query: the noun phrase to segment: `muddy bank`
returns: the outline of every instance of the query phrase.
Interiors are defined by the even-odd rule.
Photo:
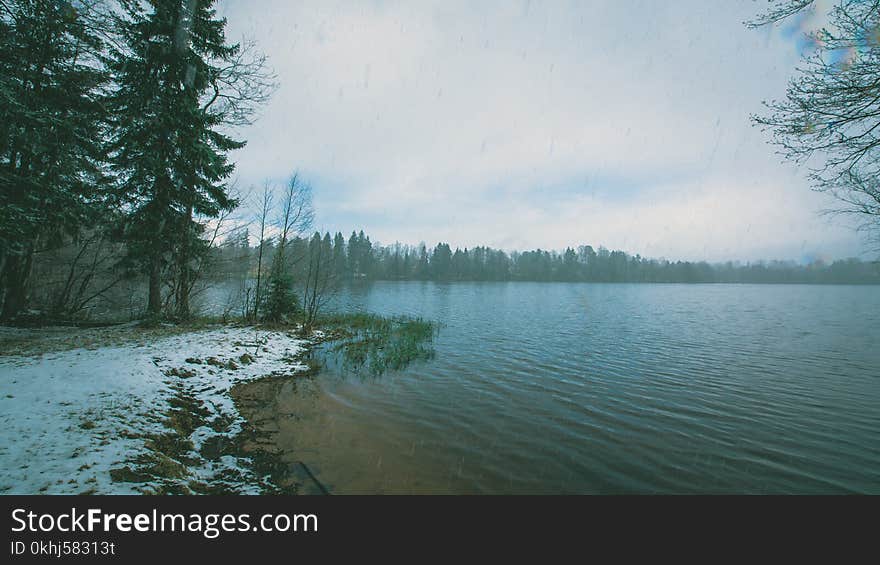
[[[330,488],[317,477],[318,469],[313,469],[314,463],[304,461],[302,455],[286,430],[288,423],[313,420],[316,415],[316,407],[313,401],[320,393],[320,385],[313,379],[320,369],[318,365],[312,364],[308,369],[294,376],[271,376],[235,385],[229,392],[238,411],[247,420],[238,448],[242,453],[271,463],[276,472],[273,481],[279,488],[297,494],[331,494]]]
[[[387,422],[379,415],[362,413],[348,401],[347,393],[337,394],[343,389],[381,386],[379,379],[393,378],[412,363],[429,362],[433,357],[434,324],[423,320],[402,318],[382,318],[366,315],[351,315],[332,320],[325,325],[321,340],[317,341],[304,359],[310,366],[310,371],[286,378],[271,377],[239,383],[230,390],[237,409],[257,435],[252,446],[272,455],[298,475],[301,492],[317,494],[326,490],[332,494],[372,494],[454,492],[443,470],[425,470],[420,460],[428,446],[421,444],[400,445],[389,439],[395,434],[385,434]]]
[[[113,481],[144,484],[143,492],[153,494],[295,494],[308,489],[299,473],[281,460],[266,438],[266,433],[243,418],[232,398],[232,389],[255,379],[284,380],[307,375],[311,370],[305,360],[312,341],[281,330],[265,331],[255,330],[253,334],[209,348],[189,348],[191,355],[181,362],[153,359],[168,378],[172,393],[161,421],[162,432],[143,435],[145,450],[126,464],[110,470]],[[206,394],[206,385],[214,387],[215,392]]]

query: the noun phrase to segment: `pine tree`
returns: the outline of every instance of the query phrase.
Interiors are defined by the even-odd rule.
[[[360,254],[361,248],[359,239],[355,231],[352,231],[348,241],[348,269],[350,276],[357,278],[360,268]]]
[[[360,276],[366,278],[371,276],[373,268],[373,248],[369,236],[365,236],[363,231],[361,230],[358,235],[359,243],[360,265]]]
[[[426,244],[422,243],[419,246],[417,264],[416,263],[415,274],[416,278],[422,280],[430,278],[430,269]]]
[[[430,264],[433,277],[437,280],[448,280],[450,276],[452,256],[452,253],[449,245],[445,243],[440,243],[435,247]]]
[[[345,239],[341,232],[337,232],[334,237],[333,242],[333,264],[334,274],[337,280],[339,280],[343,278],[345,274],[346,260]]]
[[[161,284],[164,276],[169,273],[178,316],[189,316],[189,296],[194,280],[194,264],[206,249],[201,235],[205,227],[197,218],[214,218],[237,205],[226,183],[234,168],[227,155],[245,144],[223,133],[223,126],[236,118],[247,103],[245,91],[236,90],[235,79],[247,83],[257,71],[239,66],[242,46],[225,42],[225,19],[216,18],[212,0],[151,0],[145,3],[124,1],[125,17],[119,28],[123,46],[112,51],[109,64],[118,87],[107,102],[115,117],[111,157],[120,182],[118,195],[127,215],[121,234],[128,244],[131,261],[145,269],[149,278],[148,313],[158,314],[162,307]],[[251,100],[256,103],[262,99],[256,90]],[[233,96],[224,90],[232,84]]]

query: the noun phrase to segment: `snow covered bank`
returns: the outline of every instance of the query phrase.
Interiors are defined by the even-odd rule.
[[[299,359],[308,343],[285,332],[260,330],[250,327],[225,327],[123,345],[47,353],[37,356],[0,356],[0,493],[46,493],[231,492],[254,493],[270,490],[269,479],[249,456],[229,448],[245,424],[227,392],[236,383],[272,375],[291,375],[307,368]]]

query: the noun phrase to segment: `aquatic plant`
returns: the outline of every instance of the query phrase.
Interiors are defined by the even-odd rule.
[[[326,351],[340,355],[343,367],[356,373],[367,373],[377,377],[389,370],[401,370],[416,360],[428,360],[434,357],[433,341],[437,331],[437,324],[419,317],[398,316],[387,317],[366,313],[329,315],[321,320],[321,326],[327,329],[329,338],[334,342]]]

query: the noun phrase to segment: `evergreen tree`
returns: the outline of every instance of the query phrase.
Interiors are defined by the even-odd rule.
[[[360,247],[358,238],[356,232],[352,231],[348,241],[348,271],[351,276],[356,276],[359,271],[360,263]]]
[[[104,203],[102,188],[104,179],[100,168],[103,151],[101,143],[104,113],[99,98],[107,77],[97,59],[103,44],[90,25],[100,17],[100,2],[77,2],[77,9],[69,2],[46,0],[9,0],[0,11],[0,296],[3,320],[15,318],[25,306],[34,254],[37,249],[57,246],[67,236],[76,236],[84,225],[94,226]]]
[[[574,281],[578,279],[579,271],[577,260],[577,256],[575,252],[572,248],[568,247],[565,251],[563,257],[563,265],[561,271],[561,279],[567,281]]]
[[[274,260],[268,281],[268,290],[265,294],[260,307],[263,320],[279,323],[283,321],[288,317],[297,313],[300,309],[300,303],[293,289],[293,279],[291,275],[281,269],[282,263]]]
[[[468,265],[469,259],[467,249],[463,251],[457,247],[451,258],[451,266],[452,278],[459,280],[469,280]]]
[[[337,232],[334,237],[333,242],[332,254],[333,260],[333,267],[335,278],[338,280],[342,279],[345,275],[346,267],[346,260],[345,239],[341,232]]]
[[[164,274],[170,274],[178,316],[189,316],[189,294],[193,284],[194,264],[206,248],[201,236],[205,226],[196,217],[214,218],[237,205],[226,183],[235,166],[227,160],[229,152],[245,145],[222,132],[223,126],[234,120],[241,107],[224,103],[229,97],[223,89],[238,81],[248,81],[246,68],[242,77],[230,77],[241,56],[241,46],[225,42],[225,19],[216,18],[212,0],[151,0],[147,2],[123,1],[125,16],[118,25],[122,46],[112,49],[109,65],[118,86],[107,102],[115,117],[111,151],[112,162],[119,179],[119,199],[127,214],[122,231],[132,261],[145,269],[149,278],[148,313],[158,314],[162,306],[161,285]]]
[[[369,277],[372,275],[373,265],[373,248],[369,236],[365,236],[363,231],[360,231],[358,235],[360,252],[360,275],[363,277]]]
[[[449,245],[445,243],[439,243],[435,248],[430,262],[432,275],[438,280],[449,280],[451,273],[451,265],[452,253]]]
[[[423,280],[430,277],[430,268],[427,249],[425,243],[420,243],[418,251],[418,256],[415,271],[416,278]]]

